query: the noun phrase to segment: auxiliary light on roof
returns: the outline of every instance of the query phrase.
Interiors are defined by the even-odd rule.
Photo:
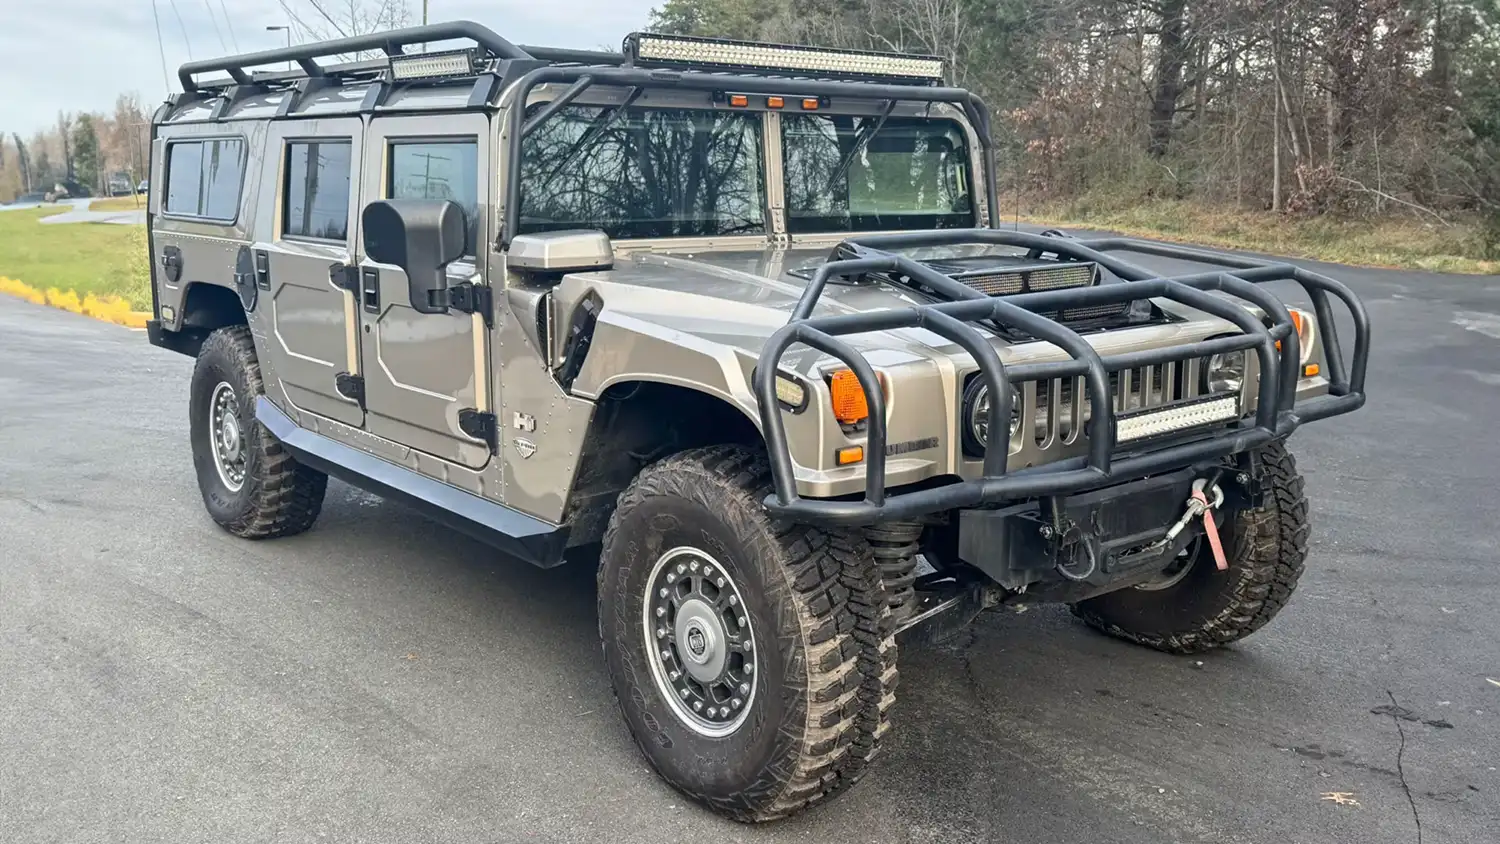
[[[866,51],[822,49],[800,46],[652,34],[634,33],[625,39],[624,51],[627,56],[641,63],[704,66],[720,69],[768,70],[849,76],[895,78],[913,81],[941,82],[943,78],[943,61],[937,57]]]
[[[474,71],[474,56],[470,49],[452,52],[420,54],[392,57],[390,61],[390,78],[399,81],[473,75]]]

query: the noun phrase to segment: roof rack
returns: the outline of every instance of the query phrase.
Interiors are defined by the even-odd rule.
[[[293,81],[304,78],[325,76],[332,71],[345,75],[361,71],[372,72],[386,68],[386,62],[368,62],[332,67],[317,64],[317,59],[381,49],[388,56],[400,56],[407,45],[462,39],[471,41],[490,58],[527,60],[538,58],[526,50],[513,44],[486,27],[470,21],[454,21],[305,44],[221,58],[187,62],[179,68],[179,80],[185,92],[195,92],[204,87],[261,84],[272,81]],[[301,67],[301,72],[249,74],[246,69],[292,61]],[[230,79],[204,85],[195,80],[195,75],[217,71],[226,72]],[[575,59],[582,57],[586,51],[549,51],[555,54],[578,54]]]

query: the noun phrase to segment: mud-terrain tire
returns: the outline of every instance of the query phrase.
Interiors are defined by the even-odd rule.
[[[255,401],[263,392],[263,382],[250,331],[247,326],[230,326],[213,331],[201,346],[190,385],[190,438],[196,475],[206,509],[217,524],[235,536],[251,539],[283,537],[307,531],[318,518],[326,491],[327,475],[298,463],[255,418]],[[216,439],[222,447],[225,428],[220,420],[232,415],[229,425],[236,446],[223,461],[216,453]]]
[[[731,819],[754,823],[782,818],[840,792],[856,782],[877,754],[894,696],[895,638],[883,632],[889,611],[869,545],[857,533],[822,530],[770,518],[760,505],[770,488],[768,463],[761,453],[741,446],[717,446],[682,452],[645,468],[621,496],[603,542],[599,572],[598,607],[604,655],[617,700],[632,736],[657,774],[689,798]],[[698,713],[710,713],[723,687],[734,691],[731,713],[705,722],[688,707],[690,703],[709,704]],[[718,651],[700,646],[723,638],[727,686],[714,686],[718,674],[692,659],[718,660]],[[713,635],[693,635],[706,606],[722,614],[703,624]]]
[[[1262,507],[1241,511],[1221,527],[1229,570],[1218,571],[1205,541],[1183,579],[1164,589],[1127,588],[1073,605],[1074,615],[1104,633],[1169,653],[1184,654],[1200,652],[1240,640],[1262,628],[1287,604],[1303,571],[1310,531],[1304,485],[1293,456],[1280,441],[1256,451],[1266,496]]]

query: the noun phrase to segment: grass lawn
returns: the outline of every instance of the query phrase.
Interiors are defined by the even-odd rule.
[[[92,200],[87,210],[104,212],[146,210],[146,194],[136,196],[126,196]]]
[[[1475,221],[1459,220],[1447,225],[1410,218],[1395,218],[1371,221],[1322,218],[1296,219],[1277,214],[1217,208],[1181,201],[1126,202],[1092,200],[1087,197],[1067,203],[1028,203],[1023,221],[1066,227],[1104,229],[1134,236],[1356,265],[1474,274],[1500,274],[1500,260],[1485,259],[1479,225]]]
[[[148,310],[150,306],[149,266],[144,226],[90,223],[43,225],[38,220],[68,210],[55,208],[0,211],[0,276],[16,280],[38,290],[72,291],[78,295],[116,296],[126,301],[134,310]]]

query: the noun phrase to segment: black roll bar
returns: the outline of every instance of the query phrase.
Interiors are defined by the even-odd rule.
[[[1068,494],[1247,451],[1290,434],[1302,423],[1353,411],[1363,405],[1370,330],[1368,317],[1357,297],[1341,282],[1300,268],[1218,253],[1120,238],[1085,240],[1009,231],[970,229],[869,236],[845,240],[814,274],[785,326],[770,337],[756,366],[753,385],[770,456],[774,491],[764,502],[771,512],[801,521],[839,525],[862,525],[960,508],[993,506],[1034,497]],[[839,336],[920,326],[968,350],[990,391],[989,430],[1008,431],[1012,382],[1083,375],[1090,401],[1087,456],[1008,473],[1009,438],[987,444],[979,479],[889,495],[885,487],[885,397],[872,366]],[[813,317],[815,307],[830,278],[896,272],[940,293],[960,284],[931,267],[886,249],[974,243],[1003,244],[1101,264],[1125,281],[1002,297],[959,295],[938,303],[864,313]],[[775,385],[775,372],[788,349],[798,342],[824,352],[852,369],[869,402],[863,501],[800,498]],[[1144,446],[1134,443],[1117,455],[1117,422],[1109,389],[1109,373],[1141,366],[1238,350],[1255,351],[1260,371],[1255,418],[1204,436],[1203,430],[1185,432],[1195,439]],[[1102,356],[1076,332],[1038,312],[1134,301],[1145,298],[1164,298],[1224,319],[1242,333],[1158,349]],[[1295,404],[1301,363],[1300,338],[1285,304],[1258,285],[1273,280],[1297,281],[1314,301],[1317,328],[1327,350],[1329,394]],[[1006,366],[975,323],[1017,328],[1068,353],[1069,360]],[[1127,250],[1216,264],[1224,270],[1164,278],[1106,253]],[[1356,339],[1352,365],[1345,368],[1328,294],[1342,300],[1351,315]],[[1222,292],[1262,308],[1270,324],[1266,325],[1233,299],[1213,294]]]
[[[633,67],[571,66],[551,66],[534,69],[516,81],[512,107],[507,114],[507,133],[512,140],[507,149],[506,197],[499,246],[507,249],[517,233],[520,197],[521,140],[541,122],[543,115],[550,117],[594,84],[634,88],[660,87],[702,91],[733,90],[740,93],[855,97],[859,98],[950,103],[963,109],[981,143],[986,171],[986,198],[991,226],[999,225],[998,193],[994,177],[995,163],[989,111],[975,94],[960,88],[775,77]],[[532,89],[547,83],[573,83],[562,94],[531,119],[527,121],[525,104]]]

